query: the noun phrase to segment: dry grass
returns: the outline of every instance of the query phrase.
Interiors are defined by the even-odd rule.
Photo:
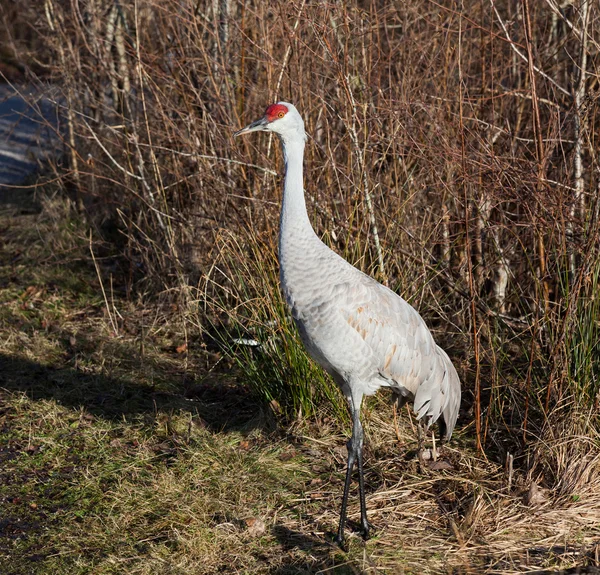
[[[400,419],[400,442],[393,429],[391,408],[386,397],[371,398],[366,407],[368,506],[376,534],[366,545],[354,535],[347,555],[332,544],[345,466],[344,432],[338,420],[321,411],[310,421],[299,420],[285,429],[274,427],[272,418],[231,376],[227,356],[203,347],[202,342],[173,323],[174,310],[164,313],[129,301],[115,284],[111,301],[120,323],[115,335],[93,265],[82,256],[89,248],[81,221],[54,199],[38,214],[3,216],[1,311],[0,502],[2,513],[0,548],[5,573],[201,573],[525,573],[536,569],[598,564],[600,497],[600,452],[588,418],[569,409],[569,421],[556,412],[528,461],[517,460],[510,484],[505,468],[473,451],[472,428],[463,426],[444,452],[452,468],[437,471],[418,465],[413,424],[406,412]],[[101,277],[111,277],[111,259],[101,259]],[[348,517],[356,521],[359,515],[357,500],[352,502]]]

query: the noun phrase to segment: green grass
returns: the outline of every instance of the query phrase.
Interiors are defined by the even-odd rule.
[[[223,233],[219,239],[215,250],[218,255],[214,264],[212,273],[205,278],[201,296],[208,296],[208,317],[222,318],[212,323],[210,332],[220,347],[236,366],[256,396],[276,413],[290,420],[314,416],[326,406],[343,421],[348,421],[346,403],[338,389],[326,375],[309,357],[305,350],[285,304],[279,287],[278,266],[273,251],[251,235]]]
[[[565,344],[567,360],[567,375],[570,386],[575,392],[578,401],[592,406],[597,404],[600,385],[600,259],[596,259],[592,264],[592,268],[586,278],[581,295],[575,305],[574,318],[566,329]]]
[[[241,433],[214,433],[195,423],[191,413],[181,412],[172,415],[170,424],[181,427],[181,434],[171,428],[167,435],[158,423],[154,428],[139,423],[111,421],[63,407],[51,400],[30,401],[22,393],[4,397],[0,441],[8,446],[3,454],[1,498],[5,502],[4,531],[9,534],[4,549],[4,568],[12,573],[45,572],[80,573],[119,573],[122,565],[127,565],[128,572],[161,572],[169,563],[173,572],[185,572],[185,568],[177,566],[183,559],[198,572],[198,565],[206,561],[206,572],[226,572],[227,559],[221,556],[223,540],[231,536],[232,531],[243,538],[246,518],[259,517],[267,518],[301,491],[307,474],[301,458],[281,459],[286,447],[278,442],[260,445],[251,440],[249,446]],[[250,562],[262,545],[259,539],[251,542],[245,561]]]

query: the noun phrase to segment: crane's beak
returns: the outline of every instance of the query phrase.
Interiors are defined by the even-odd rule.
[[[269,123],[268,119],[264,117],[252,123],[240,130],[234,133],[234,137],[253,132],[258,131],[262,131],[266,130],[266,127]]]

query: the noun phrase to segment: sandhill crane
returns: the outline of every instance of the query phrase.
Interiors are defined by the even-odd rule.
[[[461,397],[460,381],[452,362],[444,351],[436,345],[431,333],[416,310],[398,295],[351,265],[322,242],[313,230],[306,209],[303,184],[303,158],[306,135],[302,118],[293,104],[279,102],[268,107],[263,117],[237,132],[235,136],[258,131],[275,132],[282,142],[286,168],[280,222],[279,246],[280,280],[284,295],[307,351],[334,379],[347,399],[352,417],[352,435],[347,444],[348,452],[347,468],[336,542],[343,548],[348,496],[354,465],[358,467],[359,493],[361,513],[361,535],[367,540],[369,532],[365,501],[362,451],[364,434],[360,419],[360,411],[363,395],[373,395],[380,387],[391,387],[397,395],[400,405],[412,400],[418,419],[430,425],[439,419],[441,433],[449,440],[456,423]]]

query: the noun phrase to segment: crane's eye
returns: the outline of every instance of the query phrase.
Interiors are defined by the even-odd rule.
[[[280,119],[284,117],[285,113],[283,112],[279,112],[278,114],[278,118],[280,118]]]

